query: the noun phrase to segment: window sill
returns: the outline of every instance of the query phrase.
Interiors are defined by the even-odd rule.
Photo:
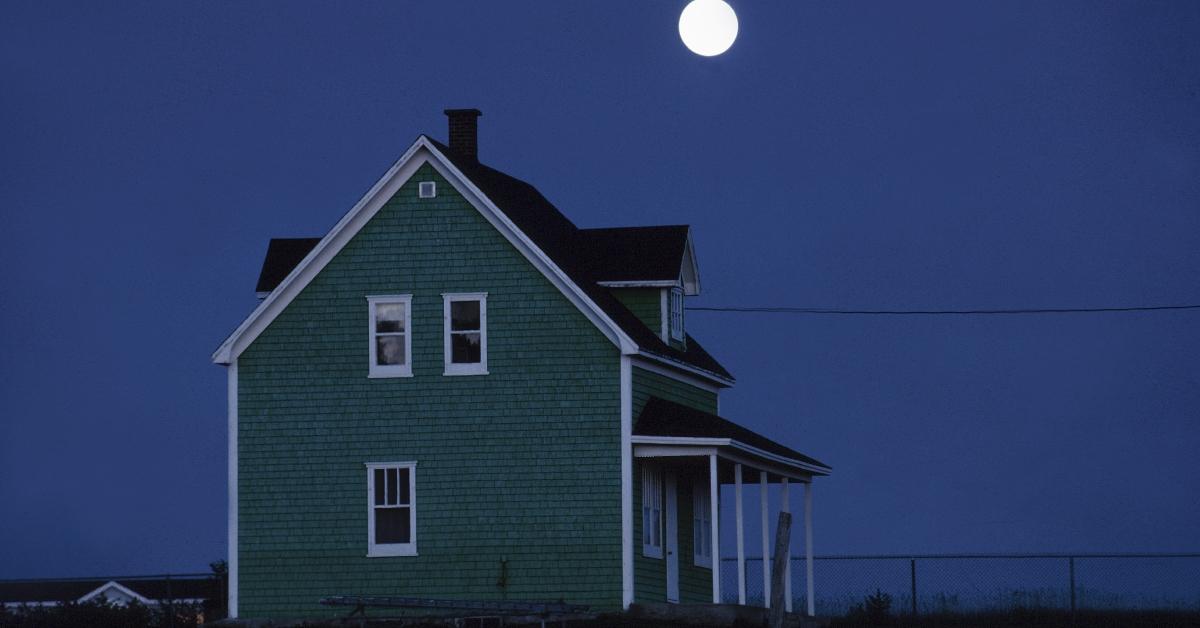
[[[698,559],[694,559],[694,566],[700,568],[712,570],[711,561],[706,560],[697,558]]]
[[[481,369],[479,370],[447,370],[442,374],[445,376],[460,376],[483,375],[487,375],[490,373],[485,369]]]
[[[663,559],[663,554],[661,550],[656,551],[644,549],[643,552],[643,556],[647,558],[658,559]]]
[[[400,373],[368,373],[368,379],[377,379],[400,378],[410,378],[414,376],[411,372],[404,372]]]
[[[367,558],[390,557],[418,556],[418,554],[414,544],[395,547],[382,546],[370,548],[366,556]]]

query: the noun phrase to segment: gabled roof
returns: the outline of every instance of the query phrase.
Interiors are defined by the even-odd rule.
[[[719,416],[656,397],[650,397],[634,424],[633,436],[655,436],[659,437],[725,439],[755,448],[820,469],[819,474],[829,473],[832,469],[823,463]]]
[[[690,336],[683,351],[664,342],[599,283],[593,267],[595,261],[580,243],[591,236],[585,235],[552,204],[531,185],[452,151],[449,147],[422,135],[339,223],[305,253],[275,286],[270,294],[213,355],[214,362],[230,363],[300,290],[409,177],[423,156],[470,199],[500,231],[521,249],[526,237],[533,248],[531,261],[627,353],[637,353],[714,380],[721,385],[733,384],[733,377]],[[268,248],[268,256],[260,280],[260,287],[268,287],[268,265],[273,278],[286,264],[288,256],[295,257],[312,239],[292,239]],[[494,206],[496,214],[485,213]],[[506,230],[510,222],[515,232]],[[474,199],[476,189],[481,197]]]

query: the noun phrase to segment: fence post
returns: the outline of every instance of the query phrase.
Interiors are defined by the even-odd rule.
[[[1076,622],[1076,612],[1077,608],[1076,595],[1075,566],[1075,560],[1073,556],[1068,558],[1069,562],[1070,598],[1071,624],[1073,627]]]
[[[911,605],[912,615],[914,616],[918,615],[917,592],[916,565],[915,558],[910,558],[910,591],[912,600]]]

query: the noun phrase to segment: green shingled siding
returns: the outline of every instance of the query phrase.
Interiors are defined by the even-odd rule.
[[[238,359],[239,551],[241,617],[291,617],[342,614],[317,605],[321,596],[341,594],[565,600],[604,609],[621,606],[619,351],[427,163]],[[417,557],[367,558],[366,462],[416,461]],[[443,377],[442,292],[487,292],[488,375]],[[412,378],[368,379],[368,295],[412,294]],[[424,179],[438,182],[438,198],[417,199],[416,183]],[[507,559],[507,588],[499,588],[501,558]]]
[[[656,463],[667,465],[677,474],[678,506],[680,585],[681,602],[711,602],[711,570],[693,565],[692,483],[698,478],[707,479],[707,462],[690,459],[660,460]],[[659,374],[635,367],[632,371],[633,416],[635,423],[649,397],[654,396],[712,413],[717,413],[717,393],[707,391]],[[666,601],[666,567],[665,560],[645,557],[642,552],[641,482],[642,459],[635,459],[633,472],[635,600],[640,601]]]
[[[655,288],[622,288],[610,290],[612,294],[623,304],[656,335],[662,335],[662,303],[661,289]]]

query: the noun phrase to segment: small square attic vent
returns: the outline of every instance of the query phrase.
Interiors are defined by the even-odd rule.
[[[436,183],[433,181],[423,181],[419,183],[419,198],[432,198],[436,197]]]

